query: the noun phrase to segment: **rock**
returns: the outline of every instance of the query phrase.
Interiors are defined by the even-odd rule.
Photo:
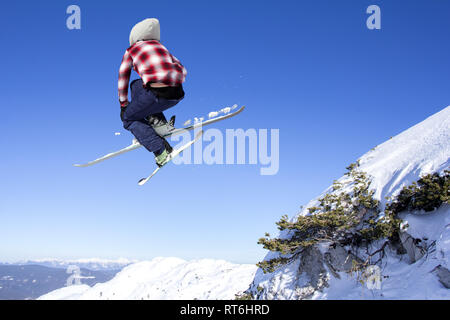
[[[425,254],[426,250],[425,246],[421,245],[421,241],[420,239],[416,239],[414,238],[406,232],[400,232],[399,236],[400,240],[410,259],[410,262],[413,263],[417,261],[422,258]]]
[[[296,292],[299,299],[306,299],[310,297],[315,291],[320,290],[328,286],[328,281],[329,277],[327,271],[324,266],[324,261],[323,256],[320,250],[316,246],[312,246],[304,249],[301,255],[300,262],[298,270],[298,275],[299,277],[305,274],[309,280],[307,284],[298,286]]]
[[[319,285],[322,275],[326,273],[326,269],[324,267],[323,262],[323,258],[322,254],[316,246],[312,246],[305,249],[302,255],[301,260],[299,267],[299,274],[306,273],[310,280],[310,285],[316,289]]]
[[[438,277],[440,282],[444,285],[445,288],[450,289],[450,271],[446,268],[440,265],[438,265],[433,271],[437,276]]]
[[[350,272],[352,268],[353,263],[351,262],[354,260],[361,262],[361,260],[353,254],[349,252],[342,246],[337,245],[330,248],[324,255],[324,260],[330,271],[336,278],[340,279],[338,272]]]

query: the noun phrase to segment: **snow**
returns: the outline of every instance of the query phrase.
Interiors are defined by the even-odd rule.
[[[438,210],[430,213],[418,212],[403,213],[399,216],[407,222],[407,232],[415,238],[421,239],[421,243],[428,248],[428,254],[411,265],[406,255],[400,255],[390,252],[385,260],[381,269],[382,281],[380,290],[370,290],[356,280],[356,276],[340,272],[341,280],[330,276],[329,287],[321,292],[316,292],[311,298],[316,299],[450,299],[450,290],[444,287],[432,271],[439,265],[449,268],[450,246],[450,205],[443,204]],[[406,186],[417,180],[423,175],[436,172],[441,173],[450,167],[450,106],[374,148],[359,159],[359,170],[366,172],[372,179],[370,188],[375,191],[374,197],[380,200],[382,209],[386,203],[386,197],[394,197]],[[272,273],[264,274],[261,269],[257,271],[254,282],[256,286],[272,289],[271,297],[275,299],[289,299],[294,296],[297,286],[303,279],[298,279],[297,272],[299,263],[298,259]],[[332,190],[331,185],[321,195],[309,202],[299,214],[304,216],[309,214],[307,208],[317,205],[319,199]],[[344,185],[342,191],[349,191],[352,187],[350,177],[344,176],[337,180]],[[277,253],[269,252],[265,260],[277,257]],[[290,235],[283,230],[278,237],[285,238]],[[296,220],[297,216],[292,216],[291,221]]]
[[[81,284],[83,285],[75,285],[61,288],[53,291],[45,295],[38,298],[38,300],[75,300],[79,298],[79,297],[91,289],[91,287],[87,285]]]
[[[447,214],[450,208],[450,205],[444,204],[437,210],[431,213],[423,214],[421,211],[419,215],[417,211],[408,213],[402,213],[400,216],[404,222],[406,222],[408,226],[406,230],[411,236],[415,238],[426,239],[432,239],[437,237],[435,236],[443,232],[446,227],[450,227],[450,215]]]
[[[439,173],[450,167],[450,106],[446,108],[377,147],[360,158],[360,169],[368,173],[374,178],[370,187],[376,191],[375,197],[381,200],[385,203],[385,196],[396,196],[404,186],[409,185],[413,182],[418,180],[422,175],[435,172]]]
[[[217,111],[212,111],[208,113],[208,119],[210,119],[216,117],[221,113],[226,114],[230,113],[230,112],[238,107],[237,103],[236,105],[235,103],[234,105],[230,107],[226,107],[221,109]],[[194,124],[203,122],[204,118],[205,117],[194,117]],[[186,126],[190,124],[191,123],[191,119],[190,119],[186,121],[185,121],[183,125]]]
[[[210,112],[208,115],[208,118],[212,118],[218,116],[219,112],[213,111],[214,112]]]
[[[227,107],[222,109],[219,111],[222,112],[225,114],[229,113],[231,111],[231,107]]]
[[[188,299],[234,299],[236,293],[241,293],[249,287],[257,268],[255,265],[240,264],[234,264],[221,260],[206,259],[187,261],[177,258],[156,258],[150,261],[145,261],[130,265],[117,274],[113,279],[105,283],[100,283],[91,288],[86,285],[70,286],[53,291],[39,298],[45,300],[74,299]]]

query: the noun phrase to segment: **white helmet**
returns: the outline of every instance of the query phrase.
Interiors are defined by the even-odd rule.
[[[138,41],[143,40],[155,40],[160,41],[160,27],[159,20],[155,18],[148,18],[136,24],[132,29],[130,33],[129,41],[131,46]]]

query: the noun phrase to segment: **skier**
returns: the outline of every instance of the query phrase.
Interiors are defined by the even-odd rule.
[[[121,110],[120,114],[123,126],[133,134],[140,144],[155,155],[156,164],[160,167],[169,161],[172,148],[166,140],[157,134],[155,130],[158,126],[164,125],[173,127],[174,117],[168,123],[162,112],[174,106],[183,99],[185,95],[182,84],[185,80],[187,72],[183,65],[160,43],[160,25],[158,19],[150,18],[137,23],[131,30],[129,40],[130,46],[125,52],[120,66],[118,83],[119,99]],[[132,81],[130,85],[131,93],[131,102],[128,101],[128,86],[132,67],[139,74],[140,78]]]

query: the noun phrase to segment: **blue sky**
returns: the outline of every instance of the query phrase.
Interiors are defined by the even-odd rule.
[[[213,258],[242,263],[257,263],[266,253],[256,242],[266,231],[276,235],[275,223],[284,213],[291,216],[343,174],[347,165],[375,146],[449,105],[450,1],[179,1],[70,1],[10,2],[2,4],[1,18],[2,106],[0,185],[0,260],[10,261],[45,257],[74,258],[88,257],[150,259],[157,256],[175,256],[186,259]],[[129,144],[133,136],[121,127],[117,97],[117,73],[122,56],[128,45],[129,31],[134,24],[147,17],[157,17],[161,23],[161,42],[187,67],[186,98],[166,115],[176,114],[179,122],[235,103],[248,106],[242,115],[213,126],[223,131],[227,128],[280,129],[280,170],[275,176],[260,176],[259,165],[169,165],[143,188],[135,183],[154,169],[153,155],[141,149],[89,168],[75,168],[71,164],[88,161]],[[381,30],[367,30],[365,9],[373,3],[381,7]],[[81,30],[68,30],[66,9],[71,3],[81,7]]]

